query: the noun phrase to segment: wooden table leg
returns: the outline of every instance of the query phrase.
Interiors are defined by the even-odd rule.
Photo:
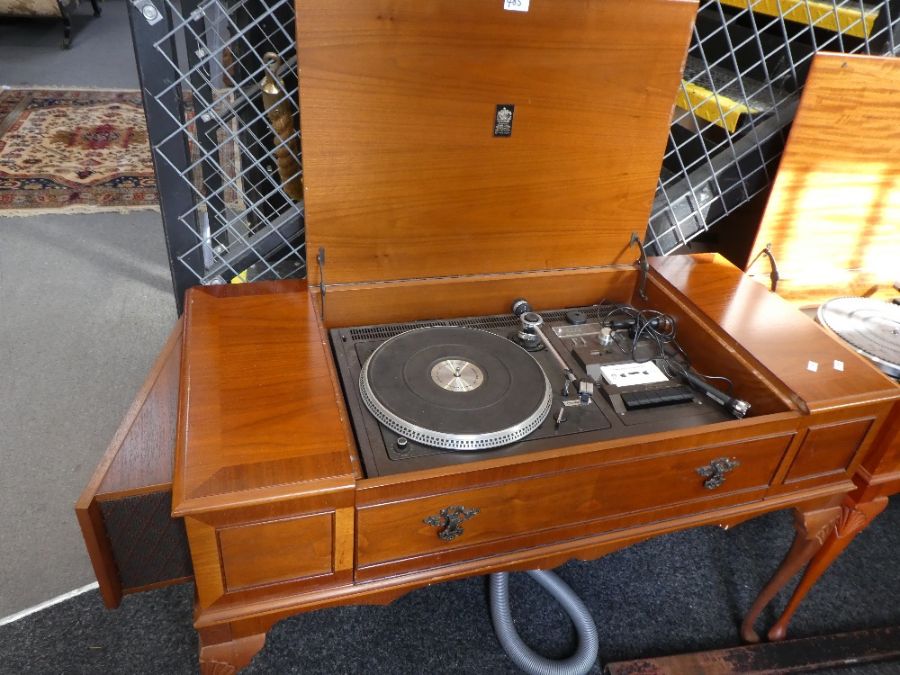
[[[62,0],[57,0],[57,4],[63,24],[64,37],[63,44],[63,49],[69,49],[71,46],[71,19],[67,8]]]
[[[265,632],[237,638],[234,637],[229,625],[199,630],[200,646],[200,671],[202,675],[233,675],[248,665],[252,659],[264,646],[266,636]]]
[[[813,556],[799,583],[781,616],[769,631],[768,636],[769,640],[782,640],[786,635],[788,625],[794,613],[811,588],[831,564],[859,533],[880,513],[886,508],[889,499],[885,496],[877,497],[869,501],[857,503],[848,495],[841,507],[840,516],[835,527],[822,546]]]
[[[792,577],[804,567],[821,547],[841,513],[841,507],[830,507],[812,511],[795,511],[795,538],[787,554],[769,581],[759,594],[746,616],[741,627],[741,637],[748,642],[759,642],[759,637],[753,626],[759,615],[772,599],[787,583]]]

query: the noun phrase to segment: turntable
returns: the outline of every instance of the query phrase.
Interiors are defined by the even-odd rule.
[[[408,449],[403,439],[409,439],[423,446],[462,451],[476,451],[507,445],[527,437],[538,428],[548,415],[553,399],[550,384],[542,368],[532,356],[512,343],[487,331],[453,326],[441,327],[431,326],[402,332],[377,347],[364,361],[359,378],[359,391],[368,410],[384,426],[399,435],[393,445]]]
[[[524,299],[516,299],[508,314],[332,330],[330,335],[366,474],[372,476],[464,463],[575,444],[633,435],[638,428],[646,432],[680,428],[744,417],[750,405],[708,384],[706,379],[685,366],[674,346],[662,347],[661,338],[676,346],[674,336],[653,328],[661,319],[672,320],[655,313],[644,316],[629,306],[605,305],[535,313]]]
[[[817,320],[871,361],[889,377],[900,379],[900,306],[870,298],[842,297],[829,300],[821,305],[817,312]]]
[[[428,584],[497,571],[554,567],[572,558],[591,559],[652,536],[706,524],[733,524],[774,509],[797,507],[802,530],[812,536],[833,522],[852,475],[890,415],[899,390],[876,369],[793,308],[716,255],[646,259],[634,234],[646,227],[696,4],[679,0],[532,2],[526,13],[481,0],[304,1],[297,4],[309,280],[193,288],[186,296],[174,460],[163,452],[146,453],[127,466],[149,461],[170,473],[173,523],[184,523],[197,590],[195,619],[204,670],[247,665],[273,623],[296,612],[343,604],[386,602]],[[143,574],[135,583],[121,583],[101,507],[123,499],[133,511],[158,480],[83,499],[80,514],[106,601],[114,606],[125,589],[158,585],[170,576]],[[125,429],[124,456],[147,441]],[[499,110],[511,116],[497,135]],[[102,470],[116,466],[116,447]]]

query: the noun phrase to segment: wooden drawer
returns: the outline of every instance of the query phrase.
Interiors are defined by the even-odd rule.
[[[357,508],[357,579],[369,578],[482,556],[481,546],[489,544],[492,554],[613,530],[624,526],[661,518],[659,508],[707,500],[710,508],[761,498],[794,434],[786,433],[726,444],[695,448],[653,457],[533,476],[472,489],[431,494],[400,501],[390,501]],[[697,472],[718,459],[736,460],[737,466],[725,474],[718,487]],[[469,510],[460,522],[458,534],[448,520],[454,506]]]

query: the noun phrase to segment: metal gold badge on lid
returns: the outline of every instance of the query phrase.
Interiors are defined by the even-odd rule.
[[[493,136],[498,137],[506,137],[511,136],[515,107],[513,104],[498,104],[496,107]]]

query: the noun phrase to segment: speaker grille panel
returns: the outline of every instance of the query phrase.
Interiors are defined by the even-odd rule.
[[[192,567],[184,524],[182,520],[171,518],[171,491],[161,491],[99,502],[123,590],[176,580],[193,575]]]

